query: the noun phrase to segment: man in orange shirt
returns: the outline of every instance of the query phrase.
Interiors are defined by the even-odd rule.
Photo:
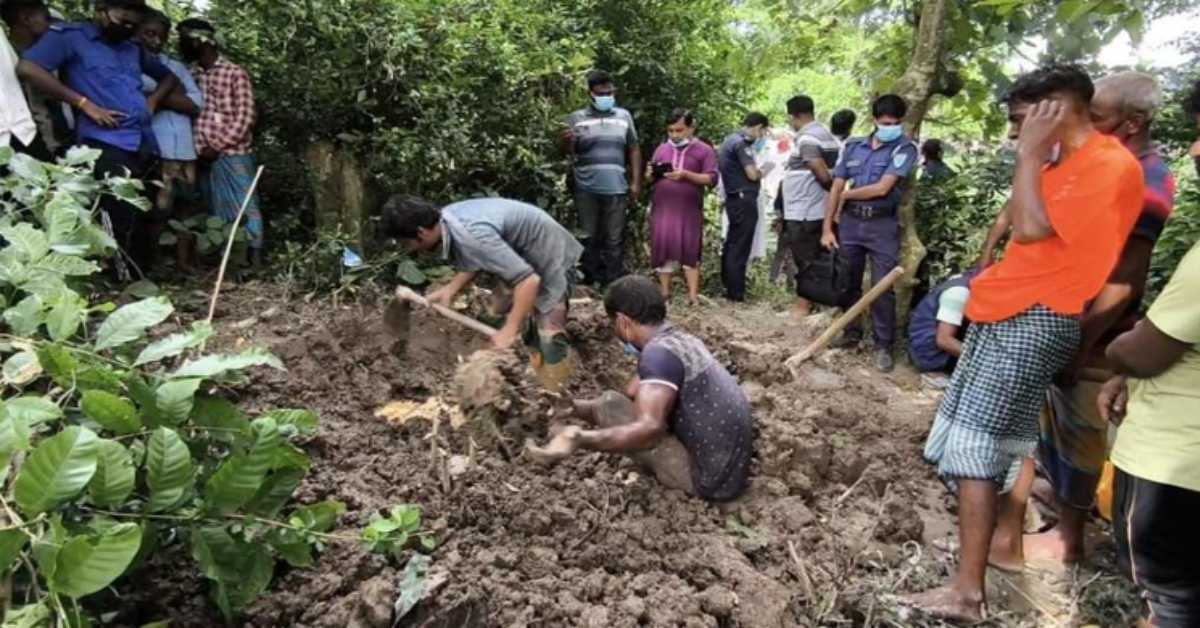
[[[1048,66],[1019,78],[1007,95],[1011,138],[1018,141],[1018,158],[1007,212],[1012,222],[1012,240],[1002,261],[975,278],[966,314],[974,323],[968,333],[961,358],[933,425],[923,456],[938,467],[939,477],[957,494],[961,553],[957,575],[949,585],[907,598],[909,605],[938,616],[969,621],[981,620],[986,608],[984,586],[988,555],[997,516],[998,492],[1014,483],[1023,458],[1033,455],[1039,437],[1038,416],[1053,376],[1070,363],[1081,341],[1080,314],[1104,285],[1141,210],[1144,186],[1140,164],[1117,139],[1099,134],[1092,126],[1088,108],[1095,88],[1085,72],[1076,66]]]

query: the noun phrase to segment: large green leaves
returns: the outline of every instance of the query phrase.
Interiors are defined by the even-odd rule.
[[[108,317],[97,331],[95,347],[98,351],[118,347],[141,338],[149,328],[166,320],[175,309],[166,297],[157,297],[143,300],[121,307]]]
[[[6,576],[18,556],[28,542],[29,538],[25,531],[17,529],[0,530],[0,577]]]
[[[141,544],[142,530],[138,525],[130,523],[117,524],[98,534],[71,537],[58,553],[56,570],[49,583],[54,591],[74,598],[78,598],[98,592],[111,584],[125,571],[136,555]]]
[[[43,310],[44,302],[40,296],[33,294],[24,298],[15,305],[4,312],[4,319],[14,334],[18,336],[32,336],[44,320]]]
[[[3,407],[10,416],[22,418],[28,426],[33,427],[40,424],[60,419],[63,415],[62,410],[54,403],[44,397],[38,396],[27,396],[4,400]]]
[[[213,333],[212,327],[206,322],[202,321],[193,324],[191,331],[174,334],[154,342],[147,346],[139,355],[133,365],[138,366],[155,362],[180,355],[185,351],[199,346],[205,342]]]
[[[127,449],[121,443],[110,440],[101,440],[98,447],[97,469],[88,486],[92,502],[101,508],[118,508],[125,502],[134,490],[135,482],[135,470],[132,457]]]
[[[265,591],[273,576],[274,564],[264,545],[257,543],[247,543],[234,538],[222,527],[205,527],[193,531],[191,541],[193,558],[197,561],[206,577],[214,581],[212,597],[226,617],[230,619],[247,604]]]
[[[163,427],[156,430],[152,435],[146,448],[146,483],[151,492],[147,507],[150,512],[159,512],[170,509],[182,500],[193,481],[194,467],[188,447],[174,430]]]
[[[245,451],[233,455],[220,466],[206,484],[204,492],[205,503],[210,511],[220,514],[232,513],[244,505],[261,489],[267,473],[272,467],[276,450],[282,442],[277,425],[273,419],[258,419],[251,424],[253,439]]]
[[[131,402],[106,391],[90,390],[83,393],[81,401],[81,408],[85,414],[106,429],[120,435],[132,434],[142,429],[142,424],[137,415],[137,409]]]
[[[89,429],[71,425],[59,433],[42,441],[22,466],[14,484],[14,495],[18,504],[26,514],[35,514],[45,512],[62,504],[79,494],[91,479],[97,468],[98,437]]]
[[[262,349],[253,349],[236,355],[209,355],[194,361],[189,361],[171,375],[175,378],[188,378],[192,377],[207,378],[216,377],[224,374],[229,371],[235,371],[257,366],[267,365],[280,370],[284,369],[282,362],[272,354]]]
[[[192,378],[169,381],[159,386],[155,393],[156,406],[161,420],[171,425],[179,425],[186,421],[193,409],[195,396],[201,382],[201,378]]]

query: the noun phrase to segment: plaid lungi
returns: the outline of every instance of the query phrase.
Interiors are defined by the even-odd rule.
[[[939,477],[950,486],[958,479],[991,480],[1003,487],[1014,481],[1022,458],[1032,455],[1038,443],[1039,431],[1038,417],[1055,374],[1067,365],[1076,353],[1080,340],[1080,322],[1075,318],[1057,314],[1042,306],[1034,306],[1016,317],[996,323],[979,323],[971,325],[966,338],[962,355],[938,411],[924,451],[926,461],[937,466]]]

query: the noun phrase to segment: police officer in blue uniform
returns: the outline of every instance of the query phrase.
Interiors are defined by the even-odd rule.
[[[903,134],[901,121],[907,112],[906,102],[897,95],[889,94],[876,99],[871,107],[876,129],[870,137],[849,139],[833,174],[834,180],[827,203],[821,244],[828,249],[839,249],[849,262],[851,277],[860,278],[864,272],[867,257],[871,257],[872,283],[878,282],[898,264],[901,232],[897,212],[904,191],[918,159],[918,147]],[[893,351],[896,321],[896,301],[894,292],[889,290],[872,305],[872,316],[877,368],[885,373],[894,369]],[[862,339],[862,326],[856,323],[846,330],[838,346],[856,346]],[[837,209],[844,199],[844,205],[836,233],[835,226]],[[861,282],[853,281],[857,293]],[[853,184],[847,191],[846,182]]]

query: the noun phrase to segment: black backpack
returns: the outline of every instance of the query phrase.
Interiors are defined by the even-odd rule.
[[[835,251],[823,250],[816,259],[809,263],[796,275],[796,291],[799,296],[813,302],[829,306],[848,307],[853,293],[854,278],[850,276],[849,260]]]

